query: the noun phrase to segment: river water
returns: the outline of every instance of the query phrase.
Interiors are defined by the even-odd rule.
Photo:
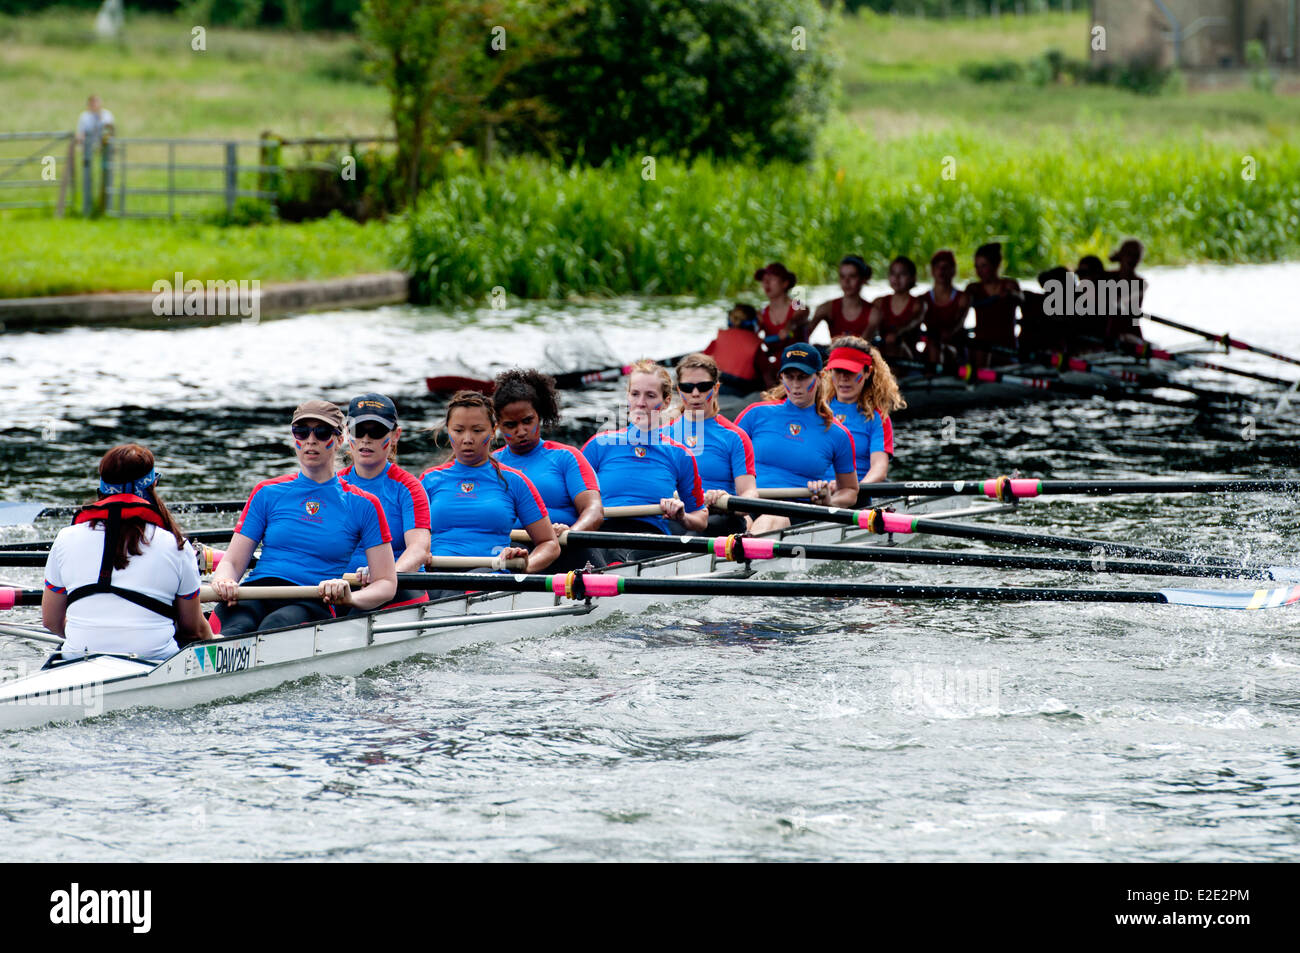
[[[1244,613],[1159,606],[934,604],[732,598],[683,602],[556,636],[408,660],[353,679],[314,678],[249,698],[180,712],[133,711],[82,724],[0,735],[0,808],[8,860],[1297,860],[1300,853],[1300,608]],[[158,453],[169,499],[232,498],[292,466],[283,425],[298,400],[377,389],[395,397],[409,424],[402,462],[417,472],[442,456],[419,427],[437,422],[439,404],[420,392],[424,375],[545,361],[549,369],[570,369],[702,347],[726,304],[642,300],[449,312],[415,307],[318,314],[256,324],[168,330],[83,330],[0,336],[0,395],[7,417],[0,449],[0,499],[60,502],[84,499],[95,459],[111,443],[138,439]],[[1029,476],[1297,475],[1300,414],[1277,406],[1277,394],[1243,379],[1263,403],[1220,421],[1161,406],[1078,400],[899,424],[895,477],[987,477],[1017,469]],[[1296,499],[1280,496],[1204,497],[1032,501],[998,523],[1296,563]],[[1294,303],[1300,265],[1152,270],[1149,309],[1283,351],[1300,353]],[[861,566],[816,568],[819,578],[856,574],[870,581],[989,583],[985,570]],[[1197,582],[1112,576],[1086,578],[1012,571],[997,582],[1144,588]],[[561,436],[578,441],[611,415],[612,390],[574,397]],[[14,639],[0,639],[0,667],[10,671],[39,660],[41,652]],[[0,543],[48,537],[58,526],[0,528]],[[1285,365],[1234,355],[1238,365],[1286,377]],[[39,570],[7,569],[0,580],[38,586]],[[1173,346],[1193,339],[1148,327],[1148,337]],[[1211,372],[1187,378],[1228,386]]]

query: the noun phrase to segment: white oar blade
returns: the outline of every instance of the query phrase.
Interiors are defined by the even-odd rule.
[[[1274,580],[1281,583],[1286,583],[1295,584],[1300,583],[1300,567],[1290,566],[1273,566],[1268,568],[1268,571]]]
[[[1300,585],[1285,587],[1244,591],[1170,589],[1159,590],[1165,597],[1169,604],[1222,609],[1258,609],[1288,606],[1300,601]]]
[[[44,504],[17,502],[11,501],[0,501],[0,526],[26,525],[34,523],[42,511],[46,508]]]

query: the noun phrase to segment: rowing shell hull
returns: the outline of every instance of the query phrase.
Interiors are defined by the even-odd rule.
[[[160,664],[112,654],[48,663],[37,671],[0,684],[0,731],[85,719],[109,712],[142,706],[178,709],[251,694],[312,675],[350,676],[418,654],[443,654],[463,647],[546,636],[570,626],[591,624],[618,612],[635,613],[672,597],[627,595],[575,604],[546,593],[484,593],[239,637],[192,644]],[[612,572],[649,578],[692,576],[722,577],[787,572],[794,568],[788,559],[766,561],[749,568],[702,554],[670,555],[614,568]],[[849,526],[816,524],[784,531],[780,536],[789,542],[893,544],[893,538],[873,537]],[[914,504],[905,510],[943,518],[1002,511],[1009,507],[953,497]]]
[[[1023,405],[1027,403],[1062,398],[1081,398],[1079,393],[1040,389],[1019,384],[998,382],[979,382],[971,384],[952,376],[935,377],[909,376],[905,373],[899,377],[899,387],[909,406],[890,415],[897,421],[934,418],[980,408]],[[1071,371],[1061,373],[1041,365],[999,366],[998,371],[1030,377],[1043,377],[1073,387],[1115,389],[1121,382],[1101,375]],[[1111,355],[1098,355],[1090,358],[1095,365],[1115,370],[1150,373],[1148,366],[1131,358]],[[723,393],[719,398],[721,413],[733,419],[751,403],[762,399],[759,392],[741,396]]]

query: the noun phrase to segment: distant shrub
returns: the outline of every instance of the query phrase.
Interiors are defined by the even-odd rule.
[[[974,62],[962,64],[959,70],[961,75],[965,78],[976,83],[1010,82],[1022,79],[1025,73],[1025,66],[1019,62],[1008,60],[989,62]]]

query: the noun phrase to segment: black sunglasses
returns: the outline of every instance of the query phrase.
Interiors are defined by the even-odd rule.
[[[350,432],[354,438],[382,439],[390,433],[391,429],[376,421],[364,421],[351,425]]]
[[[300,425],[292,425],[291,430],[293,437],[298,440],[305,440],[310,436],[314,434],[318,441],[325,442],[338,435],[339,431],[327,424],[318,424],[314,426]]]
[[[710,381],[708,382],[687,382],[678,384],[678,389],[684,393],[689,393],[706,392],[716,386],[716,381]]]

